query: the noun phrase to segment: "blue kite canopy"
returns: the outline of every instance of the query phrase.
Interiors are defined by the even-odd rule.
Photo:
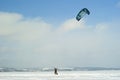
[[[87,8],[84,8],[77,14],[76,19],[78,21],[82,18],[87,14],[88,14],[89,16],[90,12]]]

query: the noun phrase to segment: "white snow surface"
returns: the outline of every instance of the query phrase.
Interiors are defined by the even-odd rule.
[[[54,73],[52,72],[0,72],[0,80],[120,80],[120,72],[119,70],[117,71],[62,71],[57,73],[59,73],[58,75],[54,75]]]

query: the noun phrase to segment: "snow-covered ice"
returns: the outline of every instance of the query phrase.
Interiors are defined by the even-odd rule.
[[[58,75],[54,75],[54,73],[52,72],[0,72],[0,80],[120,80],[120,72],[119,70],[117,71],[63,71],[59,72],[59,73]]]

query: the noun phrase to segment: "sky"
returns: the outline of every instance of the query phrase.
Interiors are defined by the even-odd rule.
[[[0,67],[4,67],[27,68],[32,68],[41,67],[39,68],[48,67],[59,67],[57,68],[66,67],[120,67],[120,62],[119,64],[120,58],[120,4],[120,0],[90,0],[92,1],[86,0],[0,0]],[[86,8],[90,10],[90,15],[87,15],[83,17],[79,22],[75,18],[77,14],[82,8]]]

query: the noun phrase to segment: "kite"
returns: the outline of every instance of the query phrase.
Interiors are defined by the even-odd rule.
[[[87,14],[88,14],[89,16],[90,12],[87,8],[84,8],[77,14],[76,19],[78,21],[82,18]]]

